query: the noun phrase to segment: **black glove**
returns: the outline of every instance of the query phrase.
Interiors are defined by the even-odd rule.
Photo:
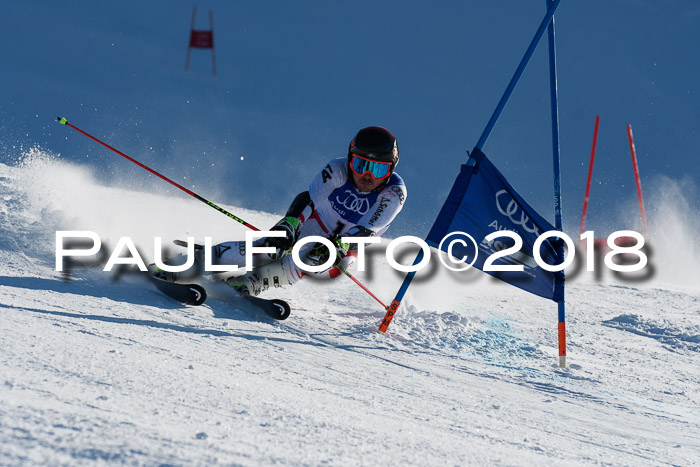
[[[307,253],[306,257],[311,264],[312,265],[316,266],[324,264],[330,258],[330,251],[326,245],[320,242],[318,242],[313,245],[311,250]],[[340,237],[338,237],[329,240],[334,244],[336,252],[336,259],[332,267],[335,267],[347,254],[350,249],[350,244],[341,242]]]
[[[335,245],[337,255],[333,267],[337,266],[343,258],[347,255],[349,251],[353,251],[357,249],[357,244],[341,243],[341,237],[370,237],[376,235],[374,231],[358,225],[352,227],[343,234],[330,238],[331,242]],[[307,259],[314,265],[320,265],[325,263],[330,256],[330,252],[326,246],[320,242],[313,245],[312,249],[306,255]]]
[[[276,252],[267,254],[274,259],[278,259],[282,257],[291,249],[298,239],[299,230],[301,229],[302,224],[301,220],[295,217],[288,216],[282,219],[273,226],[270,230],[273,231],[281,231],[285,232],[285,237],[266,237],[264,243],[265,247],[272,247],[276,248]]]

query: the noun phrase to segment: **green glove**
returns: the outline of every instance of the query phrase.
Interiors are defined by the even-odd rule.
[[[288,216],[277,222],[270,230],[273,231],[281,231],[285,232],[285,237],[273,237],[265,238],[264,245],[268,247],[272,247],[276,248],[276,253],[269,253],[269,256],[274,259],[278,259],[286,255],[296,242],[298,238],[299,232],[303,224],[302,224],[301,220],[295,217]]]

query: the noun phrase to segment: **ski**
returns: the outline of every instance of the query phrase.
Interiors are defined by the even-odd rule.
[[[151,280],[159,291],[173,299],[184,304],[197,306],[203,304],[207,297],[206,291],[200,284],[183,284],[170,282],[151,277]],[[285,320],[291,315],[291,309],[289,305],[286,301],[279,299],[268,299],[252,296],[238,295],[262,311],[270,317],[276,320]]]
[[[286,301],[279,299],[267,299],[253,296],[243,295],[239,295],[243,298],[256,307],[260,309],[270,317],[276,320],[285,320],[290,316],[291,310],[290,306]]]
[[[286,301],[279,299],[267,299],[259,297],[239,294],[239,296],[245,299],[256,307],[275,320],[285,320],[291,315],[291,308]],[[184,247],[188,246],[187,242],[177,239],[172,242],[178,246]],[[194,249],[198,250],[203,248],[203,245],[195,244]]]
[[[175,245],[187,248],[188,247],[188,243],[182,240],[176,239],[177,240],[173,240],[173,242]],[[194,247],[195,250],[200,250],[204,248],[203,245],[197,244],[195,244]]]
[[[191,305],[202,305],[205,301],[207,297],[206,291],[200,284],[184,284],[165,281],[154,277],[149,274],[151,281],[159,291],[173,299],[184,304]]]
[[[288,318],[291,312],[291,309],[289,305],[286,301],[279,299],[268,299],[252,296],[238,294],[243,298],[261,310],[275,320],[284,320]],[[186,247],[189,245],[185,241],[176,239],[172,242],[177,246]],[[202,249],[203,245],[195,244],[195,250]]]

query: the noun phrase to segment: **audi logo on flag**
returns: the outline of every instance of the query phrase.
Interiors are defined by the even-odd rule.
[[[496,193],[496,206],[499,212],[510,220],[514,224],[522,227],[527,232],[539,235],[540,233],[538,228],[521,207],[517,204],[515,200],[508,196],[507,190],[502,190]],[[505,194],[507,199],[510,199],[505,208],[503,208],[501,196]]]

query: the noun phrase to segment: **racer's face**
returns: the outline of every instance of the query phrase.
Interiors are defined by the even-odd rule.
[[[351,171],[351,174],[356,187],[362,192],[370,192],[374,190],[380,186],[386,179],[375,179],[370,173],[366,173],[362,176],[358,175],[353,171]]]

